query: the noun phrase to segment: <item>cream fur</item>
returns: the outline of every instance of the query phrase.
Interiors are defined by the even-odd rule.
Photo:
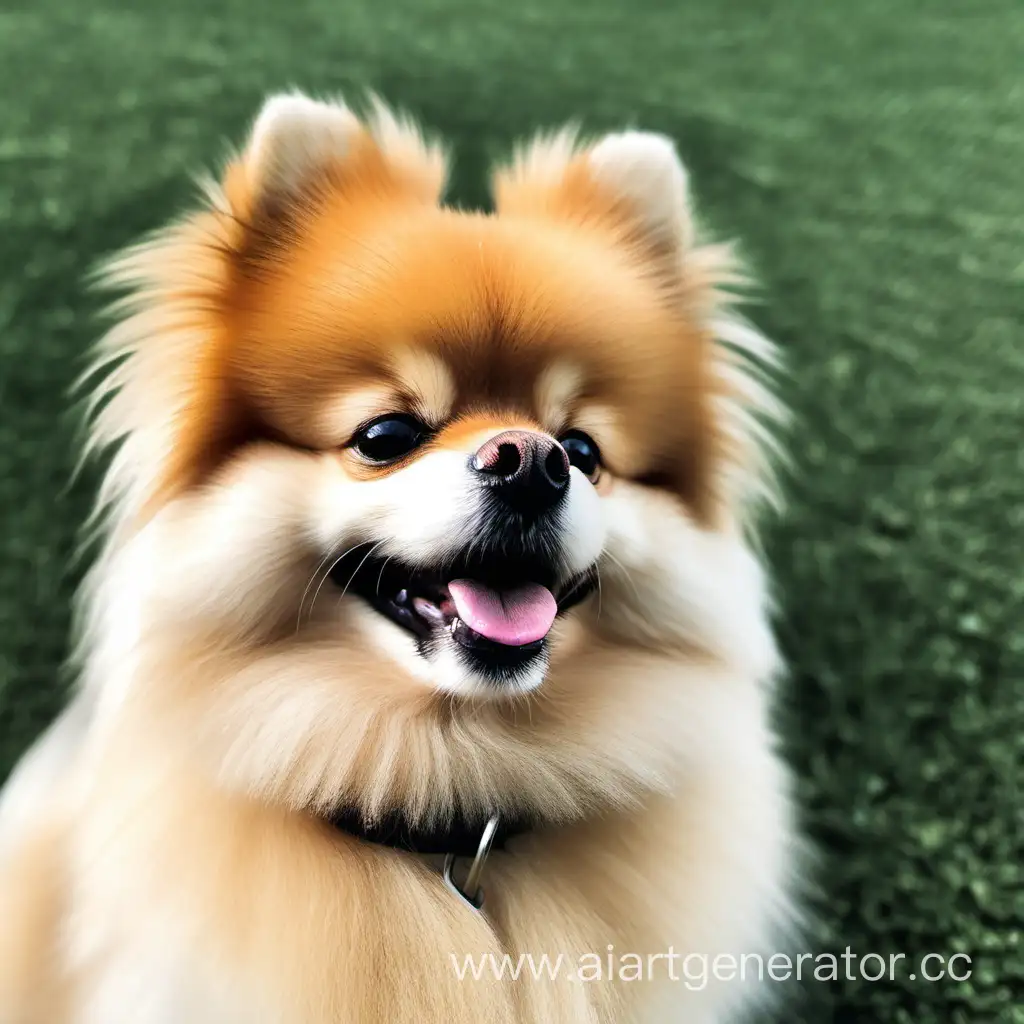
[[[780,662],[768,623],[769,589],[747,529],[755,503],[772,495],[770,424],[780,412],[750,362],[771,362],[772,346],[732,312],[725,290],[734,280],[727,250],[693,243],[685,173],[667,139],[626,132],[587,150],[603,184],[639,206],[644,226],[688,267],[687,313],[713,340],[709,380],[721,384],[714,411],[727,446],[716,455],[723,505],[715,524],[699,523],[675,495],[610,475],[595,487],[574,469],[563,524],[564,575],[598,564],[601,590],[556,623],[548,662],[514,692],[495,700],[451,658],[423,659],[402,631],[356,600],[322,588],[331,557],[367,539],[408,560],[433,558],[471,543],[467,457],[481,437],[433,451],[379,480],[360,479],[331,451],[312,453],[269,443],[252,445],[137,525],[173,443],[183,406],[177,374],[205,345],[202,329],[174,314],[174,296],[203,279],[204,269],[169,259],[214,229],[191,220],[113,265],[112,278],[135,291],[105,349],[127,357],[104,387],[118,392],[98,420],[94,445],[121,443],[102,495],[108,542],[85,591],[81,693],[12,778],[0,807],[0,1024],[392,1024],[429,1022],[517,1024],[722,1024],[767,998],[768,992],[730,982],[692,991],[681,984],[458,981],[449,954],[632,952],[764,953],[782,948],[794,919],[790,893],[800,864],[785,769],[775,751],[769,708]],[[453,898],[428,860],[360,843],[323,825],[318,815],[346,802],[372,816],[396,804],[424,822],[461,811],[534,811],[551,822],[490,859],[483,915]],[[244,157],[258,190],[293,195],[327,159],[344,161],[359,125],[346,108],[293,96],[268,102]],[[378,107],[368,129],[419,201],[435,202],[444,182],[443,156],[410,125]],[[571,133],[521,151],[512,177],[551,189],[579,153]],[[458,398],[455,378],[437,357],[416,356],[402,364],[425,406],[443,416]],[[535,386],[544,417],[558,418],[582,387],[582,373],[555,360]],[[615,447],[616,417],[598,410],[594,430]]]

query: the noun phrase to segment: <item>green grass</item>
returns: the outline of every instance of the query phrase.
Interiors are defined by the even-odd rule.
[[[67,487],[75,437],[64,394],[95,331],[96,302],[80,284],[93,260],[160,223],[190,198],[189,174],[218,160],[269,90],[296,84],[320,92],[374,87],[449,136],[458,154],[455,194],[466,203],[485,202],[484,168],[524,132],[580,115],[593,130],[631,122],[673,134],[691,167],[705,218],[723,234],[738,236],[765,285],[757,319],[783,346],[793,372],[785,394],[798,415],[789,517],[770,537],[784,608],[780,632],[793,668],[780,711],[806,825],[823,852],[813,949],[972,955],[970,982],[807,983],[786,1021],[1024,1022],[1024,891],[1024,806],[1019,789],[1024,749],[1024,562],[1017,541],[1024,518],[1022,311],[1024,307],[1024,9],[1017,0],[851,2],[506,0],[127,2],[36,0],[0,8],[0,777],[61,700],[76,526],[88,509],[94,476]]]

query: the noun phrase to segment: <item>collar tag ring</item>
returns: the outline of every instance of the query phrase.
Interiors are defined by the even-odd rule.
[[[501,818],[497,813],[490,817],[483,830],[477,851],[467,873],[464,884],[460,886],[454,879],[455,854],[450,853],[445,856],[443,875],[446,885],[474,910],[479,912],[483,906],[484,894],[481,882],[484,870]]]

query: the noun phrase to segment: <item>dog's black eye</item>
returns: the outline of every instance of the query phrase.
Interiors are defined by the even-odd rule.
[[[585,432],[573,430],[568,432],[560,438],[560,442],[567,454],[571,465],[575,466],[592,481],[596,479],[599,473],[601,462],[600,452],[598,446]]]
[[[379,418],[360,428],[352,438],[351,445],[360,455],[373,462],[384,464],[397,460],[419,446],[427,437],[428,431],[425,425],[411,416],[403,414],[390,414]]]

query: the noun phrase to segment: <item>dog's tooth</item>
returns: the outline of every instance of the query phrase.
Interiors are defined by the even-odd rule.
[[[403,589],[399,591],[395,598],[396,603],[400,605],[405,605],[408,601],[409,597],[407,589]]]
[[[433,602],[421,597],[415,597],[412,602],[413,607],[419,616],[432,625],[444,625],[444,617],[440,609]]]

